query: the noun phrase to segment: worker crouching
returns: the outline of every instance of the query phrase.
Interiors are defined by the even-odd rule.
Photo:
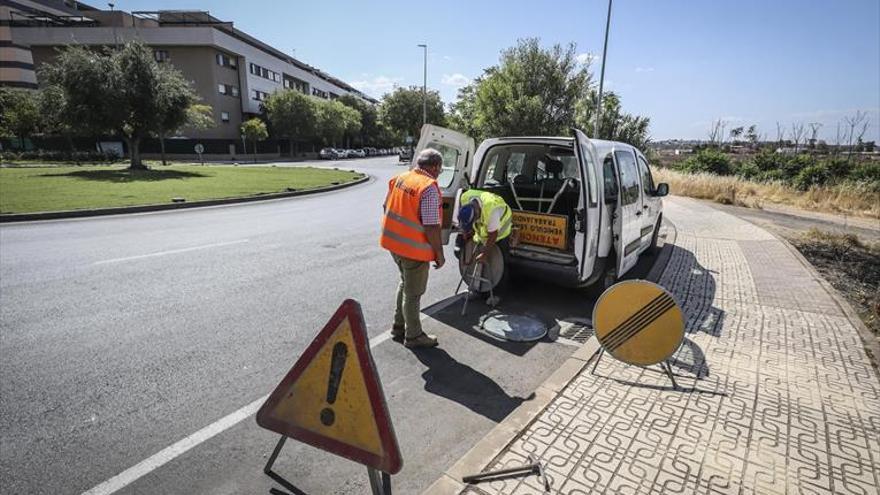
[[[475,265],[474,278],[478,270],[483,280],[492,288],[495,277],[481,268],[490,266],[490,256],[502,255],[501,270],[505,270],[503,260],[508,252],[512,229],[512,211],[501,196],[490,192],[471,189],[462,193],[459,199],[460,206],[456,216],[458,226],[463,235],[458,239],[460,252],[465,266],[475,263],[483,266],[478,269]],[[484,282],[471,280],[469,286],[471,294],[485,292]],[[465,248],[467,240],[473,240],[473,249],[469,250]],[[489,300],[490,306],[498,302]]]

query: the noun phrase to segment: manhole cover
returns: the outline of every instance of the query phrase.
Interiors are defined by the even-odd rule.
[[[546,324],[537,318],[525,315],[496,313],[485,318],[481,326],[484,331],[494,337],[508,341],[525,342],[538,340],[544,337],[547,333],[548,329]]]

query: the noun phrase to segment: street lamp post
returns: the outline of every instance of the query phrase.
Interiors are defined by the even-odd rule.
[[[606,62],[607,49],[609,33],[610,23],[612,4],[612,0],[609,0],[608,5],[604,43],[598,95],[597,101],[595,125],[594,134],[593,138],[600,138],[599,132],[600,128],[602,104],[603,90],[604,77]]]
[[[423,85],[423,126],[427,123],[427,95],[426,90],[427,68],[427,44],[420,44],[417,46],[423,48],[424,54],[424,62]]]

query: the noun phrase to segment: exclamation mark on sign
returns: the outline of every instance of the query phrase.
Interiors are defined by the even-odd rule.
[[[347,357],[347,347],[344,343],[340,342],[334,345],[332,354],[326,401],[331,405],[335,403],[345,364]],[[321,422],[326,426],[331,426],[335,420],[335,412],[329,407],[325,407],[320,414]]]

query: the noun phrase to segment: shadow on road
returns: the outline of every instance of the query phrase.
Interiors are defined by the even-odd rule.
[[[69,177],[83,180],[105,182],[119,183],[136,182],[152,182],[173,179],[204,178],[209,176],[201,173],[176,170],[139,170],[117,169],[107,169],[105,170],[80,170],[63,173],[48,173],[39,175],[42,177]]]
[[[440,348],[416,350],[415,355],[428,369],[421,374],[425,382],[424,389],[428,392],[456,402],[481,415],[498,423],[523,402],[534,398],[534,393],[525,398],[510,396],[492,379],[467,365],[461,363]]]

